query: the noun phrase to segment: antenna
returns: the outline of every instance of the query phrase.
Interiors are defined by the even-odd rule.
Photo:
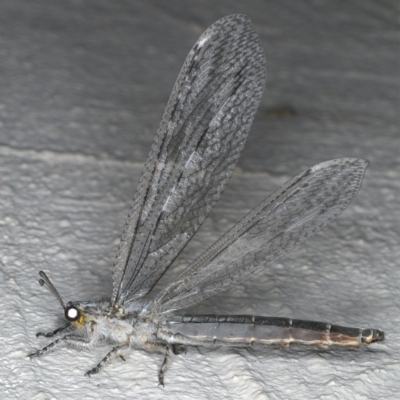
[[[63,308],[64,310],[65,308],[65,306],[63,301],[60,295],[45,273],[44,271],[40,271],[39,274],[42,279],[39,279],[39,283],[41,286],[45,286],[49,291],[59,302]]]

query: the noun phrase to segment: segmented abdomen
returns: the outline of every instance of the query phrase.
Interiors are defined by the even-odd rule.
[[[161,322],[158,334],[159,338],[171,343],[176,343],[190,345],[208,345],[212,344],[243,347],[255,344],[288,346],[295,344],[316,346],[324,348],[339,347],[360,347],[363,343],[367,344],[384,339],[384,332],[377,329],[363,329],[347,327],[321,322],[299,320],[286,318],[239,315],[235,316],[199,315],[171,315],[168,321]]]

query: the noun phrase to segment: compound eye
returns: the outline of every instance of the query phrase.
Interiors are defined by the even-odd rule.
[[[79,311],[76,307],[72,306],[70,306],[65,309],[65,318],[71,322],[76,321],[79,319],[80,315]]]

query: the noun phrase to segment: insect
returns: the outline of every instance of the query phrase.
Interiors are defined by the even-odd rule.
[[[164,376],[170,351],[178,354],[188,346],[244,346],[276,344],[286,346],[293,344],[314,345],[322,347],[355,347],[383,340],[384,334],[381,330],[343,327],[326,323],[274,317],[239,315],[187,315],[182,310],[209,297],[228,289],[267,267],[313,235],[334,219],[348,206],[360,188],[367,162],[361,159],[345,158],[323,162],[305,171],[285,184],[264,200],[184,270],[173,283],[154,296],[147,296],[196,232],[221,196],[241,153],[265,86],[265,59],[262,47],[248,17],[243,15],[231,15],[217,21],[202,34],[190,52],[177,79],[142,174],[122,236],[113,269],[113,289],[110,301],[71,301],[65,303],[45,273],[41,270],[39,283],[50,291],[62,306],[67,323],[53,332],[36,334],[57,339],[42,349],[30,354],[30,358],[39,357],[63,345],[73,345],[87,349],[103,341],[110,343],[110,351],[97,366],[85,373],[87,377],[98,372],[112,358],[136,348],[165,353],[164,360],[158,374],[159,383],[164,385]]]

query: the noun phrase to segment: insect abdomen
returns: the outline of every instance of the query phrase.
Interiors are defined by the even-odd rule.
[[[254,344],[290,346],[294,344],[316,346],[324,348],[339,347],[360,347],[363,343],[367,344],[384,339],[384,333],[377,329],[363,329],[340,326],[322,322],[308,321],[285,318],[240,315],[236,316],[198,315],[172,315],[169,320],[161,323],[159,335],[170,343],[178,343],[198,345],[208,345],[212,344],[234,346],[250,346]]]

